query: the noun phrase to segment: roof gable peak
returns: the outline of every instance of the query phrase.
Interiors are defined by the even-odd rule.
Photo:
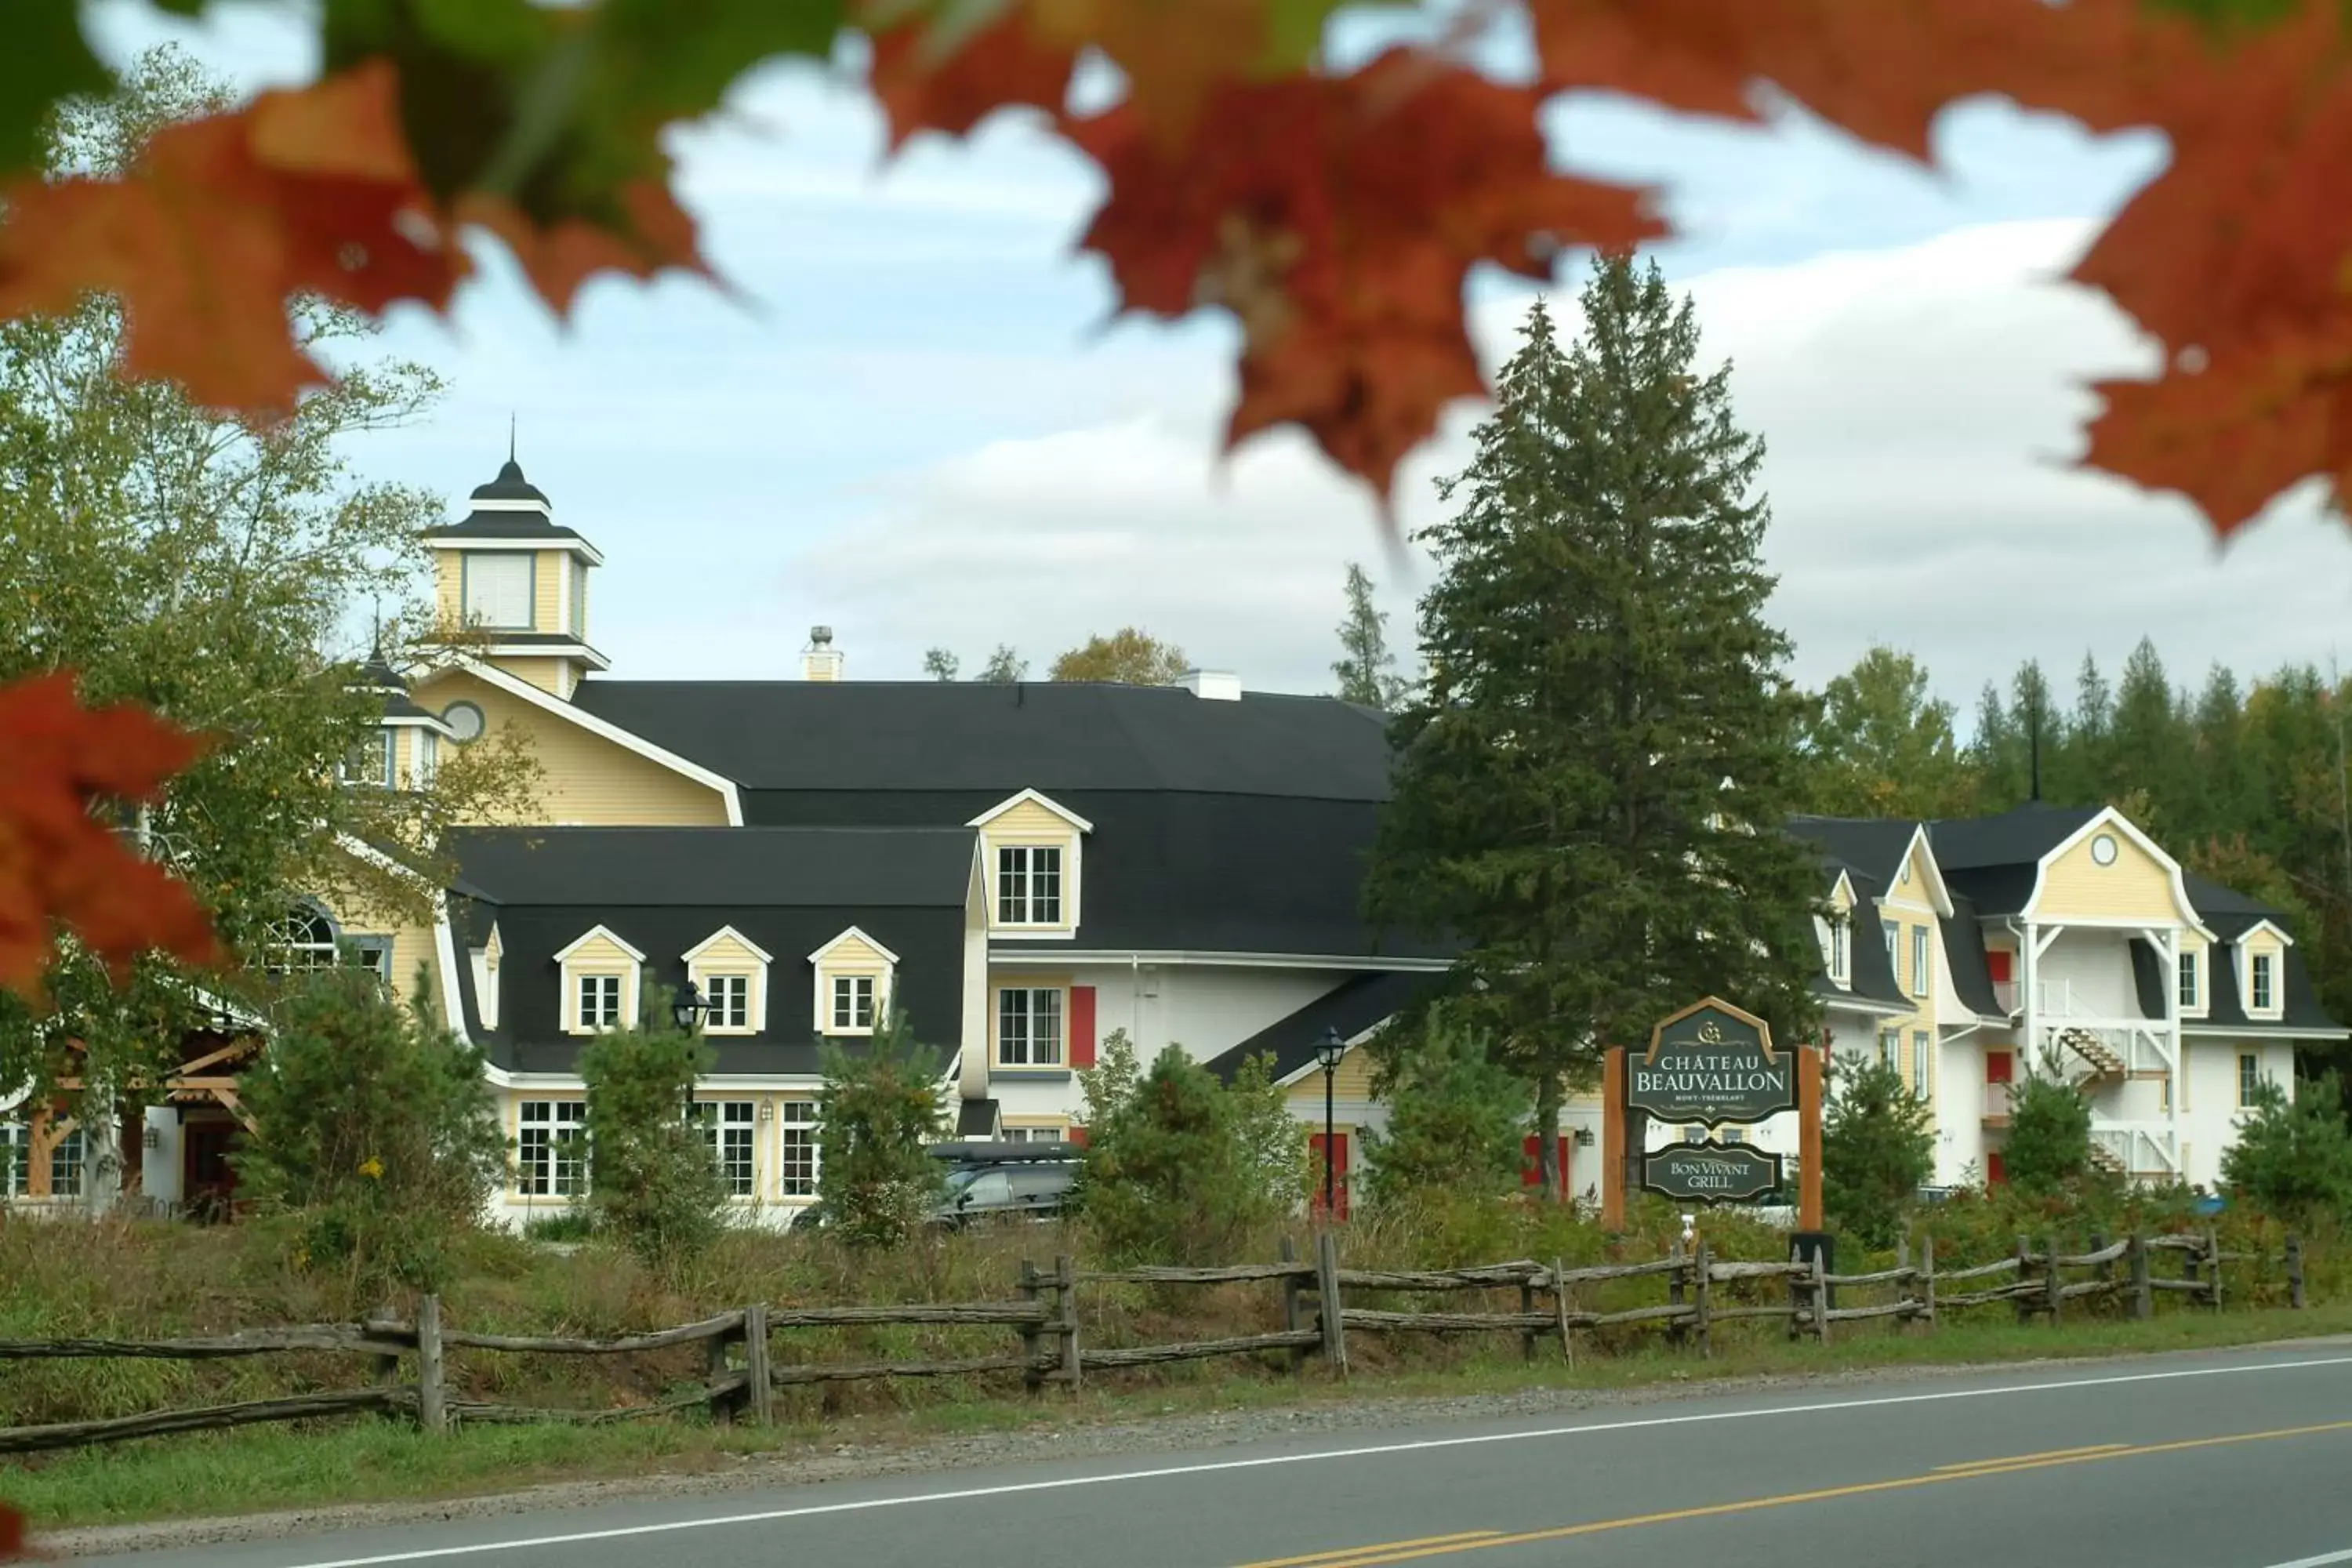
[[[977,829],[984,828],[992,822],[1024,805],[1034,804],[1068,823],[1082,834],[1090,834],[1095,830],[1092,823],[1034,788],[1025,788],[971,819],[964,826]]]

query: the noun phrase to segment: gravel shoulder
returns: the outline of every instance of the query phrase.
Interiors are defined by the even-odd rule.
[[[516,1491],[448,1499],[334,1505],[209,1520],[180,1520],[45,1531],[38,1543],[47,1555],[68,1557],[268,1540],[339,1530],[561,1510],[614,1501],[720,1495],[736,1490],[987,1468],[1087,1455],[1146,1455],[1213,1449],[1274,1437],[1375,1427],[1641,1407],[1690,1398],[1778,1390],[1832,1390],[1983,1373],[2004,1367],[2041,1369],[2141,1359],[2147,1352],[1990,1363],[1893,1365],[1832,1372],[1673,1380],[1623,1390],[1534,1387],[1508,1393],[1449,1395],[1330,1397],[1284,1406],[1138,1415],[1121,1413],[958,1436],[926,1436],[896,1442],[818,1444],[738,1457],[715,1468],[545,1484]],[[2264,1348],[2352,1344],[2352,1335],[2272,1342]],[[2221,1354],[2256,1347],[2239,1345],[2166,1354]]]

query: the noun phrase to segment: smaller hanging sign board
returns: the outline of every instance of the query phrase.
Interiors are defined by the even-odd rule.
[[[1780,1156],[1745,1145],[1706,1142],[1668,1145],[1643,1155],[1642,1184],[1644,1188],[1676,1200],[1715,1203],[1751,1201],[1777,1190],[1782,1182]]]

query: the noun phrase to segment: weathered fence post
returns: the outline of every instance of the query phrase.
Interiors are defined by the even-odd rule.
[[[1800,1337],[1810,1309],[1810,1297],[1802,1268],[1804,1261],[1797,1246],[1792,1240],[1788,1261],[1797,1268],[1788,1278],[1790,1296],[1789,1338],[1792,1342]]]
[[[373,1381],[379,1387],[391,1387],[396,1385],[398,1378],[399,1358],[396,1354],[376,1355],[373,1360]],[[398,1321],[396,1306],[387,1301],[379,1307],[367,1322],[367,1326],[377,1324],[396,1325]],[[394,1415],[393,1411],[388,1408],[381,1414],[388,1418]]]
[[[1338,1376],[1346,1377],[1348,1368],[1336,1235],[1327,1227],[1318,1233],[1318,1276],[1323,1353],[1328,1365]]]
[[[1551,1267],[1551,1280],[1565,1363],[1572,1370],[1575,1363],[1568,1296],[1568,1288],[1565,1282],[1563,1260],[1556,1256]]]
[[[2018,1278],[2021,1287],[2031,1284],[2032,1250],[2029,1238],[2021,1233],[2015,1237],[2015,1251],[2019,1262]],[[2012,1301],[2018,1323],[2023,1325],[2031,1322],[2034,1310],[2030,1294],[2021,1288]]]
[[[1898,1273],[1895,1287],[1898,1303],[1907,1299],[1916,1300],[1916,1297],[1906,1297],[1906,1289],[1916,1280],[1911,1267],[1910,1242],[1907,1235],[1898,1237],[1896,1247],[1896,1265]],[[1916,1306],[1911,1310],[1898,1313],[1894,1321],[1900,1334],[1916,1314]]]
[[[1935,1268],[1935,1246],[1932,1232],[1922,1235],[1919,1276],[1921,1289],[1921,1316],[1927,1327],[1931,1332],[1936,1330],[1937,1321],[1937,1285]]]
[[[1055,1280],[1059,1307],[1060,1378],[1066,1388],[1074,1394],[1080,1388],[1082,1377],[1076,1280],[1074,1260],[1069,1255],[1057,1255],[1055,1262]]]
[[[2210,1276],[2207,1297],[2207,1304],[2217,1312],[2221,1309],[2223,1285],[2221,1250],[2216,1228],[2209,1226],[2205,1233],[2205,1254],[2210,1265]]]
[[[1282,1309],[1284,1331],[1296,1333],[1303,1327],[1304,1314],[1301,1292],[1297,1276],[1288,1276],[1282,1280]],[[1284,1264],[1296,1264],[1298,1260],[1296,1241],[1292,1236],[1286,1234],[1280,1237],[1279,1257]],[[1306,1346],[1293,1346],[1290,1354],[1290,1370],[1295,1373],[1301,1367],[1309,1352]]]
[[[744,1404],[752,1426],[766,1426],[772,1421],[772,1386],[771,1370],[768,1306],[763,1302],[754,1302],[745,1309],[743,1333],[746,1385]]]
[[[1522,1318],[1533,1316],[1535,1309],[1535,1281],[1540,1271],[1531,1273],[1520,1280],[1518,1288],[1519,1309]],[[1538,1332],[1533,1327],[1523,1327],[1520,1333],[1523,1361],[1531,1363],[1535,1358]]]
[[[2143,1321],[2152,1320],[2154,1296],[2149,1252],[2144,1232],[2135,1230],[2129,1240],[2127,1255],[2128,1272],[2133,1300],[2132,1312],[2135,1319]]]
[[[1711,1359],[1711,1322],[1710,1248],[1703,1234],[1697,1240],[1695,1250],[1694,1273],[1695,1321],[1697,1347],[1703,1359]]]
[[[2095,1279],[2104,1287],[2109,1287],[2096,1293],[2094,1300],[2104,1303],[2113,1295],[2114,1269],[2112,1260],[2103,1260],[2094,1269]],[[2095,1231],[2090,1235],[2089,1248],[2093,1254],[2103,1253],[2109,1245],[2104,1232]]]
[[[2051,1325],[2053,1329],[2059,1326],[2062,1315],[2063,1286],[2060,1266],[2060,1251],[2056,1237],[2053,1234],[2044,1237],[2044,1286],[2045,1308]]]
[[[1812,1259],[1811,1276],[1812,1318],[1818,1340],[1822,1345],[1827,1346],[1830,1341],[1829,1292],[1827,1266],[1823,1254],[1817,1250]]]
[[[2298,1310],[2305,1309],[2307,1303],[2303,1250],[2299,1237],[2291,1231],[2284,1240],[2284,1260],[2291,1308]]]
[[[441,1335],[440,1301],[437,1294],[427,1293],[418,1299],[416,1324],[419,1382],[418,1394],[418,1421],[420,1429],[429,1434],[442,1434],[446,1428],[444,1347]]]
[[[706,1381],[714,1387],[728,1375],[730,1371],[728,1349],[735,1335],[721,1331],[706,1342]],[[711,1416],[715,1423],[730,1424],[741,1399],[734,1394],[714,1394],[710,1405]]]
[[[1022,1323],[1020,1330],[1023,1349],[1024,1386],[1034,1393],[1042,1387],[1044,1374],[1040,1361],[1040,1325],[1032,1320]],[[1024,1258],[1020,1264],[1019,1292],[1024,1301],[1034,1303],[1041,1300],[1039,1274],[1034,1263]]]
[[[1682,1242],[1678,1238],[1670,1245],[1669,1258],[1673,1266],[1668,1275],[1668,1305],[1678,1308],[1687,1305],[1685,1287],[1686,1255]],[[1679,1348],[1685,1341],[1685,1327],[1679,1316],[1667,1319],[1667,1337],[1670,1343]]]

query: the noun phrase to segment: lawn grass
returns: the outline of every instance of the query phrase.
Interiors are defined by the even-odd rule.
[[[1057,1431],[1182,1412],[1315,1406],[1352,1400],[1514,1394],[1529,1390],[1617,1391],[1768,1375],[1819,1375],[1856,1369],[2011,1363],[2228,1346],[2352,1331],[2352,1303],[2309,1310],[2167,1313],[2149,1322],[2083,1318],[2057,1329],[2004,1321],[1957,1323],[1930,1333],[1855,1327],[1829,1346],[1759,1335],[1721,1345],[1709,1361],[1653,1340],[1639,1351],[1580,1355],[1571,1370],[1549,1345],[1524,1363],[1512,1347],[1440,1368],[1399,1367],[1337,1384],[1311,1364],[1296,1379],[1213,1363],[1150,1382],[1108,1374],[1076,1395],[999,1396],[821,1420],[809,1414],[762,1430],[679,1417],[603,1426],[474,1426],[432,1439],[397,1424],[375,1419],[156,1438],[0,1465],[0,1498],[26,1511],[37,1530],[236,1514],[329,1504],[450,1498],[510,1491],[546,1482],[730,1468],[743,1456],[830,1452],[840,1446],[908,1447],[929,1440],[1032,1428]]]

